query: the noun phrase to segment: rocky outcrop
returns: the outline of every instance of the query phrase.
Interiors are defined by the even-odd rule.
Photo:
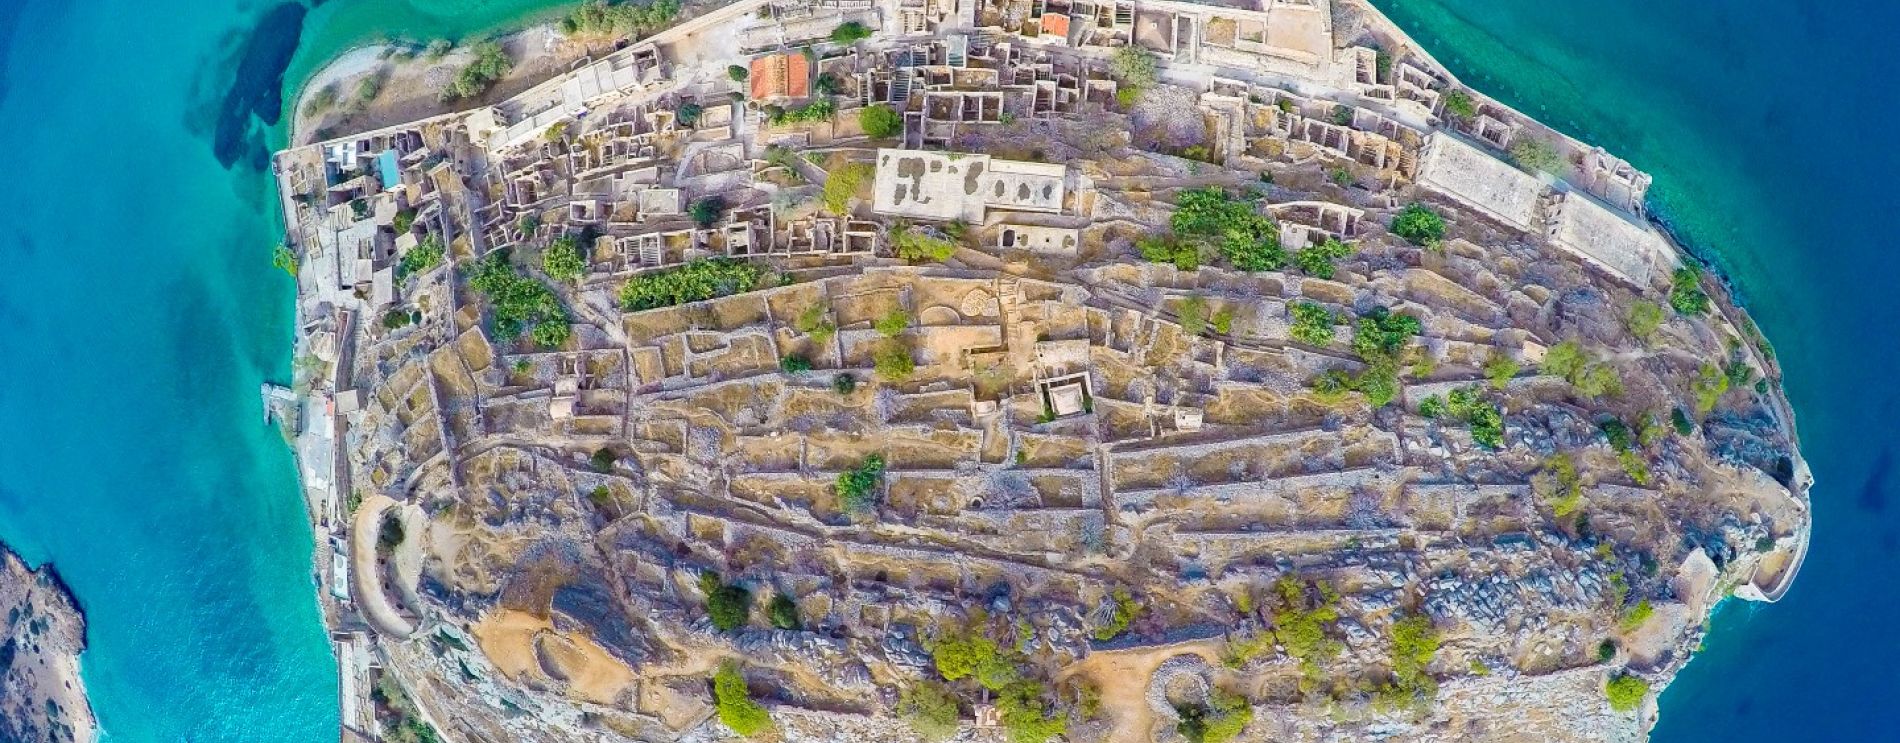
[[[96,724],[79,676],[78,655],[86,648],[85,621],[77,602],[50,564],[36,569],[0,544],[0,606],[5,612],[5,624],[0,636],[0,741],[27,743],[82,742],[96,740]]]

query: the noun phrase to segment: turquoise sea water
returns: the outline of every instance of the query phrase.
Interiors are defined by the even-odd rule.
[[[1893,714],[1900,646],[1891,628],[1900,606],[1891,575],[1900,563],[1900,511],[1893,468],[1900,427],[1900,396],[1891,380],[1900,363],[1899,259],[1893,228],[1900,205],[1890,183],[1900,168],[1893,123],[1900,113],[1891,72],[1900,68],[1900,50],[1890,39],[1900,8],[1879,0],[1739,0],[1721,3],[1650,0],[1527,3],[1522,0],[1379,0],[1375,2],[1465,80],[1538,118],[1619,154],[1655,176],[1652,207],[1728,275],[1777,350],[1815,478],[1813,546],[1793,590],[1776,606],[1725,603],[1705,648],[1663,696],[1656,741],[1900,741]]]
[[[316,7],[231,0],[0,0],[0,122],[8,165],[0,174],[0,536],[34,560],[56,560],[92,621],[85,673],[110,741],[333,741],[335,678],[311,596],[309,541],[287,449],[258,421],[257,383],[288,378],[291,286],[267,264],[280,227],[261,156],[283,140],[275,121],[281,92],[335,53],[389,33],[422,38],[470,35],[547,10],[549,0],[331,0]],[[1900,320],[1888,294],[1900,264],[1889,233],[1896,198],[1877,189],[1897,165],[1888,134],[1895,51],[1881,36],[1900,13],[1868,0],[1701,3],[1674,0],[1526,3],[1515,0],[1379,0],[1381,4],[1469,82],[1563,129],[1608,147],[1656,175],[1654,206],[1732,277],[1780,352],[1816,476],[1816,544],[1794,592],[1772,609],[1728,605],[1707,648],[1664,697],[1659,741],[1894,739],[1885,717],[1900,649],[1881,624],[1900,613],[1900,597],[1884,585],[1900,548],[1900,512],[1893,508],[1892,445],[1900,396],[1885,382],[1900,354],[1891,339]]]

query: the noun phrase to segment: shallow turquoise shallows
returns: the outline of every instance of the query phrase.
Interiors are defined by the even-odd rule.
[[[258,383],[287,379],[291,286],[268,263],[280,226],[261,156],[282,142],[277,97],[331,55],[383,35],[463,37],[548,12],[549,0],[331,0],[314,9],[231,0],[0,0],[0,134],[4,134],[0,224],[0,535],[35,560],[56,560],[92,621],[84,672],[111,742],[335,741],[335,679],[311,594],[310,540],[286,447],[259,421]],[[1815,545],[1794,592],[1772,609],[1726,604],[1707,647],[1664,697],[1659,741],[1900,740],[1888,718],[1900,648],[1883,625],[1900,614],[1900,593],[1888,588],[1900,548],[1892,459],[1900,397],[1888,381],[1900,363],[1900,312],[1889,298],[1900,264],[1889,230],[1900,205],[1878,185],[1900,169],[1890,133],[1895,47],[1883,37],[1900,13],[1869,0],[1788,2],[1379,0],[1467,81],[1559,127],[1609,148],[1655,174],[1654,207],[1733,278],[1784,359],[1817,485]]]

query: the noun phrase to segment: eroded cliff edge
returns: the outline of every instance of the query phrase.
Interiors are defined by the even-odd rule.
[[[79,673],[79,656],[86,646],[84,617],[75,599],[50,565],[34,569],[4,546],[0,544],[0,607],[6,618],[0,641],[0,740],[27,743],[87,742],[96,739],[96,726]]]
[[[370,735],[414,735],[426,725],[469,740],[692,740],[772,733],[794,740],[1319,738],[1633,740],[1645,734],[1657,691],[1691,655],[1716,600],[1777,598],[1796,574],[1808,538],[1807,476],[1770,344],[1713,280],[1645,220],[1646,174],[1466,88],[1380,16],[1357,3],[1279,0],[1247,9],[1164,2],[1081,2],[1035,14],[1013,4],[737,3],[647,25],[563,75],[504,101],[288,150],[276,159],[300,286],[302,385],[313,391],[299,446],[327,557],[327,607],[344,662],[345,725]],[[504,45],[391,67],[419,86],[519,48]],[[619,16],[576,14],[563,43],[584,46]]]

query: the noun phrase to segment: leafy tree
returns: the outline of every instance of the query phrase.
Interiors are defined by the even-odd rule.
[[[871,454],[856,468],[840,473],[837,477],[834,488],[845,510],[853,514],[867,514],[874,508],[877,491],[881,484],[886,465],[882,454]]]
[[[833,73],[821,73],[816,80],[814,86],[819,95],[837,95],[843,93],[843,82]]]
[[[549,277],[559,281],[575,281],[585,274],[587,266],[581,251],[579,241],[571,236],[564,236],[553,241],[543,253],[543,270]]]
[[[1253,719],[1253,708],[1244,697],[1216,688],[1211,691],[1209,703],[1179,706],[1175,709],[1181,720],[1176,725],[1176,732],[1191,743],[1226,743],[1235,739]]]
[[[1661,307],[1655,303],[1645,300],[1637,300],[1627,310],[1625,318],[1626,327],[1634,337],[1646,344],[1651,340],[1665,317]]]
[[[1688,436],[1694,432],[1695,425],[1681,408],[1672,408],[1671,415],[1671,422],[1673,427],[1679,435]]]
[[[1611,678],[1606,684],[1605,690],[1608,701],[1613,710],[1619,712],[1631,712],[1639,708],[1649,692],[1649,684],[1641,678],[1624,673],[1619,673]]]
[[[870,37],[874,32],[864,24],[857,21],[847,21],[834,28],[830,36],[832,42],[841,45],[848,45]]]
[[[497,250],[468,268],[468,282],[470,287],[485,296],[492,306],[496,333],[500,337],[513,337],[530,328],[533,340],[542,347],[555,347],[564,344],[571,331],[567,312],[553,292],[544,284],[519,272],[510,264],[506,250]]]
[[[613,2],[609,0],[589,0],[577,8],[560,22],[562,33],[571,36],[618,36],[650,32],[671,23],[680,11],[680,0],[654,0],[645,3],[625,2]]]
[[[949,632],[933,639],[928,645],[937,672],[947,681],[954,682],[964,678],[971,678],[992,691],[999,691],[1021,676],[995,641],[975,630],[959,632]]]
[[[707,593],[707,609],[709,617],[716,628],[729,632],[744,626],[748,618],[752,597],[750,592],[739,584],[721,582],[718,576],[709,572],[702,574],[702,588],[710,587]]]
[[[790,595],[781,592],[774,595],[769,605],[769,618],[771,623],[775,628],[783,630],[798,630],[802,628],[802,623],[799,616],[795,600]]]
[[[1565,340],[1549,348],[1540,366],[1541,372],[1569,379],[1578,375],[1588,362],[1588,358],[1584,353],[1580,343],[1574,340]]]
[[[1712,305],[1709,296],[1701,287],[1699,270],[1692,266],[1686,265],[1675,271],[1672,277],[1672,285],[1669,298],[1671,306],[1681,315],[1695,316],[1706,314]]]
[[[1441,97],[1444,111],[1453,117],[1462,120],[1470,119],[1476,116],[1477,112],[1476,105],[1470,94],[1461,89],[1452,89],[1446,91]]]
[[[903,133],[904,127],[903,117],[887,104],[875,104],[858,109],[858,123],[865,135],[875,139],[887,139],[897,137]]]
[[[1290,305],[1293,321],[1290,331],[1291,337],[1302,342],[1317,346],[1327,346],[1334,340],[1336,319],[1334,314],[1325,307],[1309,301],[1302,301]]]
[[[749,76],[749,71],[747,67],[740,65],[730,65],[727,69],[728,75],[731,80],[735,82],[745,82]]]
[[[1272,219],[1259,213],[1252,200],[1239,198],[1219,187],[1184,190],[1178,195],[1176,209],[1171,218],[1171,227],[1178,239],[1212,245],[1235,268],[1245,271],[1278,270],[1286,265],[1288,257],[1280,243],[1278,227]]]
[[[1430,208],[1419,202],[1413,202],[1405,207],[1394,217],[1390,229],[1392,233],[1416,245],[1434,247],[1444,238],[1446,227],[1443,217]]]
[[[488,88],[508,74],[514,63],[500,44],[494,41],[483,41],[471,49],[476,58],[458,71],[442,94],[443,100],[450,101],[474,97],[486,92]]]
[[[749,737],[759,734],[772,727],[770,716],[764,707],[751,699],[748,688],[736,662],[728,660],[721,665],[714,675],[713,684],[715,701],[720,721],[739,735]]]
[[[1294,255],[1294,262],[1302,272],[1314,277],[1324,279],[1332,279],[1336,272],[1335,262],[1350,256],[1354,250],[1352,246],[1329,236],[1323,243],[1299,249]]]
[[[1158,80],[1158,62],[1155,54],[1142,47],[1130,44],[1119,47],[1111,58],[1109,65],[1111,73],[1122,85],[1138,90],[1143,90],[1153,87]]]
[[[1067,718],[1043,699],[1046,691],[1040,682],[1020,680],[1003,687],[996,703],[1007,743],[1043,743],[1066,732]]]
[[[897,715],[926,741],[944,741],[958,733],[960,716],[957,699],[946,685],[930,681],[923,681],[904,688],[895,709]]]
[[[1343,648],[1343,643],[1330,635],[1338,619],[1338,593],[1325,581],[1308,583],[1285,575],[1275,583],[1274,592],[1276,600],[1272,615],[1274,636],[1289,656],[1299,661],[1302,669],[1302,691],[1307,691],[1323,677],[1322,664],[1333,659]]]
[[[750,291],[757,287],[760,276],[759,266],[748,262],[722,258],[696,260],[678,267],[632,277],[621,289],[619,296],[622,309],[633,312],[694,302]]]
[[[1606,663],[1613,659],[1617,650],[1617,646],[1614,640],[1606,638],[1600,642],[1597,648],[1596,656],[1599,663]]]
[[[875,329],[884,336],[895,337],[900,335],[908,329],[912,318],[903,308],[895,308],[876,319],[873,324]]]
[[[1521,366],[1517,361],[1505,353],[1494,351],[1484,366],[1484,372],[1493,387],[1499,389],[1504,389],[1520,370]]]

